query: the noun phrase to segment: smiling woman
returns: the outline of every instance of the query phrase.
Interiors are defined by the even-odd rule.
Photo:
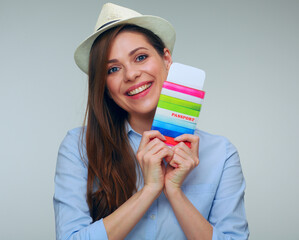
[[[129,154],[131,150],[127,145],[126,126],[127,120],[134,130],[142,134],[144,131],[150,129],[156,107],[159,97],[163,82],[167,75],[167,69],[164,60],[164,51],[167,52],[168,58],[171,59],[169,52],[161,41],[151,32],[136,26],[128,25],[122,25],[108,30],[96,39],[91,49],[90,58],[98,60],[90,63],[89,74],[89,102],[94,102],[94,104],[89,106],[87,129],[86,133],[87,137],[86,143],[87,149],[87,154],[91,153],[88,157],[89,164],[91,169],[92,161],[96,164],[90,173],[90,175],[94,173],[97,178],[92,178],[91,182],[101,179],[103,183],[108,182],[107,189],[111,189],[104,194],[112,200],[116,197],[110,193],[116,191],[120,191],[116,200],[116,205],[112,208],[119,207],[132,193],[132,191],[135,187],[136,177],[134,162]],[[114,174],[107,171],[106,166],[112,165],[111,156],[117,162],[123,162],[119,166],[114,168],[119,179],[114,178],[115,183],[111,185],[110,181]],[[99,153],[100,159],[96,159],[94,152],[100,151],[107,152],[113,152],[105,158]],[[136,93],[140,88],[144,88],[147,84],[151,86],[143,92]],[[91,187],[88,191],[88,196],[93,194],[93,184],[90,184]],[[126,179],[128,183],[116,182],[120,179]],[[99,211],[107,208],[106,205],[98,207]],[[98,131],[98,127],[103,128],[94,136],[90,136]],[[97,146],[94,139],[98,139],[99,145]],[[90,196],[90,207],[93,201]],[[111,144],[116,147],[111,149]],[[101,58],[101,56],[107,56],[107,58]],[[129,94],[135,92],[131,97]],[[150,42],[156,43],[153,46]],[[168,64],[170,66],[171,62],[169,60]],[[119,132],[114,130],[119,128]],[[103,179],[107,175],[108,179]],[[96,100],[101,98],[103,101]],[[107,142],[109,145],[102,144]],[[100,215],[96,217],[105,217]],[[109,203],[108,199],[105,202]]]
[[[172,63],[171,53],[173,49],[175,34],[173,27],[164,19],[152,16],[144,16],[132,10],[108,3],[104,5],[99,17],[95,33],[82,43],[75,52],[76,63],[84,72],[88,72],[89,85],[88,102],[84,127],[71,130],[62,142],[59,151],[56,170],[54,203],[56,222],[56,239],[215,239],[245,239],[249,236],[243,201],[245,185],[237,151],[231,143],[224,138],[196,130],[194,135],[185,134],[175,138],[178,144],[170,149],[164,142],[165,138],[159,131],[150,131],[162,87]],[[185,141],[190,142],[190,148],[185,145]]]

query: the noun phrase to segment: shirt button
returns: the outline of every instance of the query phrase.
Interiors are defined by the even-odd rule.
[[[155,220],[156,216],[153,214],[149,216],[151,217],[150,218],[153,220]]]

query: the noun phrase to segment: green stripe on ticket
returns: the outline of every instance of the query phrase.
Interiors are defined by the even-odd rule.
[[[198,117],[200,112],[199,110],[195,110],[188,108],[184,107],[171,103],[165,102],[160,99],[158,103],[158,107],[173,111],[196,117]]]
[[[199,104],[192,102],[176,98],[161,94],[159,100],[166,102],[167,102],[181,106],[195,110],[200,111],[201,107],[201,104]]]

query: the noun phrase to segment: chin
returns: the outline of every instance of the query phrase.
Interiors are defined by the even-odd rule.
[[[139,112],[140,115],[144,115],[146,117],[154,117],[156,109],[156,107],[154,108],[148,109],[144,108],[143,110]]]

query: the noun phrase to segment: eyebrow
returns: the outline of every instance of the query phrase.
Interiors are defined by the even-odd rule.
[[[149,50],[147,48],[143,47],[139,47],[135,49],[133,49],[130,53],[129,51],[129,56],[131,56],[137,51],[141,49]],[[109,63],[114,63],[118,61],[117,59],[112,59],[107,62]]]

